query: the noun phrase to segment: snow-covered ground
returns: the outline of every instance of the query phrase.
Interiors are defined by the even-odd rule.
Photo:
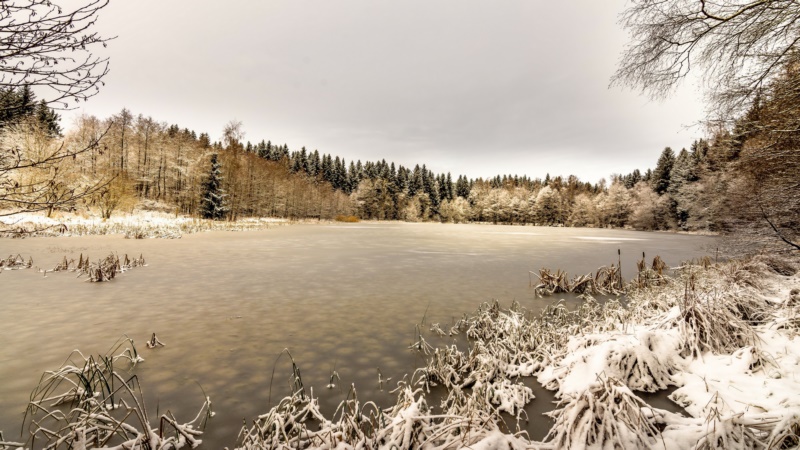
[[[148,238],[152,237],[171,238],[178,238],[183,234],[209,230],[228,230],[235,231],[261,229],[289,223],[286,219],[274,218],[243,218],[234,222],[206,220],[155,211],[137,211],[132,214],[121,213],[112,215],[110,219],[103,219],[97,214],[87,213],[81,214],[57,213],[52,217],[48,217],[43,213],[30,213],[24,212],[6,216],[0,215],[0,233],[9,236],[65,236],[88,235],[122,234],[130,238]]]

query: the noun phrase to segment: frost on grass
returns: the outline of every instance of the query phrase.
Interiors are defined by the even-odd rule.
[[[74,236],[119,234],[129,239],[161,238],[168,239],[176,239],[185,234],[216,230],[223,231],[244,231],[268,229],[288,223],[285,219],[265,218],[245,218],[232,222],[200,219],[150,211],[138,211],[133,214],[115,216],[109,219],[102,219],[98,217],[87,217],[63,213],[62,217],[56,219],[33,213],[20,213],[0,218],[0,237],[11,237],[20,238],[36,236]]]
[[[34,448],[85,450],[94,448],[123,449],[177,450],[187,446],[194,449],[201,444],[201,430],[194,427],[203,426],[210,414],[211,402],[206,396],[196,417],[191,422],[181,423],[168,411],[159,417],[156,424],[152,424],[142,396],[137,376],[126,373],[135,365],[143,362],[130,339],[119,340],[106,355],[86,356],[76,349],[59,369],[45,373],[31,395],[23,423],[23,437],[26,443],[15,443],[17,447]]]

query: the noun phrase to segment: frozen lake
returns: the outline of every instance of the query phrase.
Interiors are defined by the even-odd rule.
[[[284,356],[275,366],[275,359],[287,347],[302,371],[303,381],[330,411],[346,396],[351,383],[355,383],[359,398],[390,406],[394,396],[378,389],[377,369],[395,381],[418,366],[421,356],[407,348],[414,340],[415,323],[448,325],[483,302],[496,298],[505,307],[515,300],[534,312],[558,298],[536,299],[529,285],[529,273],[542,267],[563,268],[573,275],[587,273],[617,261],[617,248],[622,250],[623,269],[627,279],[635,274],[635,262],[645,251],[649,260],[658,254],[670,265],[713,252],[714,239],[707,237],[611,230],[503,226],[387,223],[361,224],[298,225],[257,232],[212,232],[186,236],[178,240],[127,240],[117,236],[0,240],[0,256],[19,253],[41,267],[50,269],[65,256],[77,258],[81,253],[97,260],[112,251],[133,256],[143,254],[149,266],[128,272],[109,283],[84,283],[69,273],[49,274],[46,278],[32,270],[1,273],[0,277],[0,428],[11,441],[19,438],[19,427],[29,394],[45,370],[56,369],[74,348],[86,353],[104,353],[123,333],[133,338],[146,361],[137,368],[154,424],[156,405],[162,413],[169,408],[182,422],[192,419],[203,401],[198,382],[212,400],[216,414],[203,437],[205,449],[232,446],[244,419],[250,420],[269,409],[270,379],[275,368],[271,404],[286,393],[291,364]],[[144,344],[154,331],[166,347],[149,351]],[[341,377],[334,390],[324,389],[333,367]],[[550,405],[537,405],[537,410],[551,410]]]

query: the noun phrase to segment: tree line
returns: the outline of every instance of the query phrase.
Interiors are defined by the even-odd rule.
[[[58,162],[60,172],[53,190],[84,189],[102,184],[93,195],[61,207],[73,208],[82,205],[99,208],[105,218],[117,210],[135,206],[219,219],[258,216],[329,219],[339,215],[355,214],[361,219],[490,223],[632,228],[645,230],[730,231],[741,221],[742,208],[729,193],[753,189],[743,184],[742,175],[753,168],[754,145],[764,139],[757,125],[773,107],[766,96],[730,130],[720,129],[712,138],[696,140],[687,150],[664,149],[652,170],[610,175],[609,182],[586,183],[575,176],[547,176],[543,179],[509,175],[473,179],[430,171],[425,164],[409,168],[386,161],[347,161],[342,157],[275,144],[270,141],[243,142],[242,124],[234,121],[225,126],[222,141],[212,142],[210,136],[125,110],[106,119],[81,115],[73,129],[61,137],[56,113],[37,101],[28,88],[6,91],[2,101],[20,105],[0,121],[4,143],[25,152],[47,153],[47,148],[66,147],[73,157]],[[776,226],[787,228],[786,215],[774,218]],[[46,198],[60,199],[56,191]],[[17,178],[26,178],[23,170]]]

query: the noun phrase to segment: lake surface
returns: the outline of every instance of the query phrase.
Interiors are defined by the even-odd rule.
[[[16,440],[29,394],[45,370],[57,369],[73,349],[95,354],[105,352],[123,333],[133,338],[146,361],[136,368],[155,425],[155,409],[173,411],[181,422],[191,420],[204,399],[197,382],[212,399],[216,414],[203,437],[203,448],[233,447],[243,418],[250,422],[287,393],[291,364],[285,356],[275,363],[282,350],[288,348],[301,370],[305,386],[312,386],[323,407],[332,412],[354,383],[361,401],[373,400],[385,407],[394,403],[394,396],[379,389],[377,370],[396,381],[419,365],[424,357],[408,349],[417,323],[449,325],[484,302],[496,299],[506,308],[514,299],[534,312],[558,298],[536,299],[529,285],[529,272],[545,267],[566,269],[572,275],[588,273],[617,261],[617,249],[621,249],[624,275],[630,279],[636,272],[635,262],[645,251],[649,260],[658,254],[670,265],[712,253],[713,237],[611,230],[507,226],[386,223],[360,224],[298,225],[253,232],[211,232],[186,236],[178,240],[127,240],[119,236],[104,236],[0,240],[0,256],[19,253],[34,260],[34,265],[50,269],[65,256],[77,259],[80,253],[95,260],[114,252],[145,257],[149,266],[131,270],[109,283],[86,283],[71,273],[42,274],[27,270],[0,273],[0,427],[7,439]],[[545,432],[550,423],[537,412],[552,410],[552,397],[538,391],[529,411],[531,422],[541,422]],[[154,331],[166,347],[148,350],[145,343]],[[325,389],[334,368],[340,377],[335,389]]]

